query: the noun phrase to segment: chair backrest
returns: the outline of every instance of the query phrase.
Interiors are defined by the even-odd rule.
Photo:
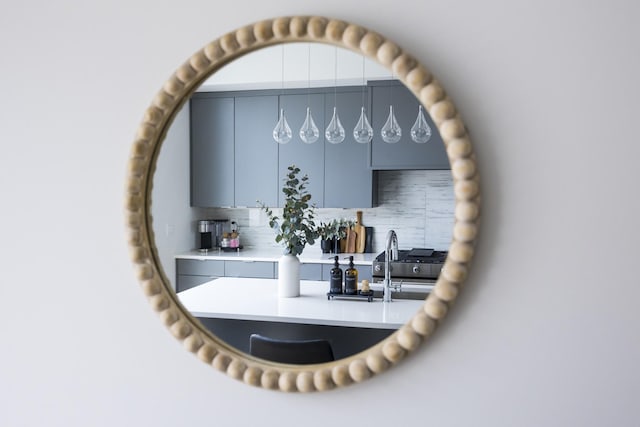
[[[309,364],[329,362],[335,360],[332,347],[329,341],[325,339],[291,340],[286,340],[276,339],[253,333],[250,337],[250,355],[275,362],[297,364]]]

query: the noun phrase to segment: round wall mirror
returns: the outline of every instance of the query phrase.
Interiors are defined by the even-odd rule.
[[[285,391],[305,391],[326,390],[364,380],[393,366],[428,338],[445,316],[467,274],[477,233],[479,210],[478,177],[470,140],[456,109],[442,87],[424,66],[389,40],[360,26],[322,17],[285,17],[260,22],[240,29],[211,42],[186,61],[167,82],[149,107],[136,137],[131,155],[127,191],[127,220],[132,257],[142,286],[150,302],[172,334],[203,361],[247,384]],[[193,107],[191,121],[180,118],[186,106],[198,99],[213,98],[221,105],[233,95],[238,111],[259,99],[276,110],[296,101],[311,103],[311,92],[318,96],[318,87],[326,86],[322,98],[327,103],[317,110],[326,115],[320,127],[331,118],[330,100],[338,100],[337,85],[341,94],[371,108],[371,97],[391,94],[395,78],[426,113],[435,141],[429,141],[443,147],[450,192],[450,225],[440,237],[446,258],[425,300],[406,302],[410,308],[391,330],[374,331],[367,346],[340,355],[334,361],[314,364],[277,363],[251,355],[224,332],[238,327],[219,322],[212,326],[198,309],[201,295],[188,299],[180,290],[172,252],[167,240],[175,231],[172,220],[163,218],[171,204],[159,195],[171,192],[171,177],[162,178],[163,143],[168,147],[175,132],[193,132]],[[221,215],[215,208],[193,204],[193,189],[177,187],[175,192],[192,201],[185,209],[189,231],[183,234],[197,246],[199,219]],[[248,79],[232,67],[242,62],[262,64],[262,77],[269,75],[268,61],[258,55],[268,53],[270,58],[280,54],[271,69],[273,77],[257,83],[255,75]],[[249,216],[237,222],[262,226],[258,209],[247,209],[248,205],[219,203],[227,217]],[[351,211],[325,197],[320,203],[326,203],[325,215],[334,216]],[[313,58],[321,57],[324,64],[332,61],[331,72],[323,74],[320,66],[312,66],[311,51],[315,45],[324,53],[314,52]],[[373,181],[390,181],[395,167],[381,164]],[[285,78],[285,68],[306,70],[306,78]],[[295,298],[277,302],[288,312],[295,312],[297,303]],[[373,252],[377,253],[387,229],[380,227]],[[357,144],[350,139],[352,145],[363,145],[370,166],[375,160],[367,144]],[[299,61],[306,65],[286,67],[285,56],[295,58]],[[394,303],[375,303],[381,312],[392,305],[402,306]],[[314,326],[343,330],[329,319],[328,324]],[[259,128],[261,124],[250,121],[243,129]],[[344,128],[351,134],[356,115]],[[303,164],[309,155],[294,160]],[[238,113],[229,120],[239,122]],[[292,81],[298,81],[296,88],[289,87]],[[386,311],[385,318],[396,314]],[[198,257],[181,257],[187,261]],[[410,126],[402,125],[409,134]]]

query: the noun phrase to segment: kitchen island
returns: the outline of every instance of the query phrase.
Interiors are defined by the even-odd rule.
[[[243,277],[273,279],[277,278],[278,273],[277,268],[279,259],[282,255],[282,248],[245,248],[237,251],[224,251],[216,249],[207,252],[191,251],[175,255],[176,268],[175,287],[176,292],[181,292],[219,277]],[[300,257],[300,277],[304,280],[328,280],[334,260],[335,254],[322,253],[319,249],[308,248]],[[343,253],[338,255],[339,262],[343,269],[348,266],[348,258],[352,256],[360,278],[372,281],[372,263],[376,256],[372,253],[360,254]]]
[[[323,281],[301,281],[301,296],[294,298],[279,298],[277,294],[277,279],[238,278],[222,277],[178,293],[179,301],[214,334],[239,350],[248,352],[250,333],[259,333],[276,338],[290,339],[326,338],[331,341],[337,358],[343,358],[366,349],[385,338],[403,325],[421,309],[424,301],[412,300],[398,300],[385,304],[379,299],[372,300],[327,299],[328,283]]]

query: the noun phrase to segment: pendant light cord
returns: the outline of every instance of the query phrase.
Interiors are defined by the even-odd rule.
[[[311,48],[311,44],[308,44],[308,81],[307,100],[307,107],[310,107],[310,80],[311,58],[310,52]]]
[[[366,56],[362,55],[362,105],[364,108],[365,98],[365,57]]]
[[[336,90],[337,84],[337,67],[338,69],[337,62],[337,46],[335,47],[334,56],[334,108],[336,107],[337,103],[337,88]]]

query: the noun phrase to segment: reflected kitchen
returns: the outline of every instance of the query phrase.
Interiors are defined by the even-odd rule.
[[[251,353],[250,336],[258,335],[288,342],[318,339],[329,340],[336,360],[362,351],[382,340],[409,320],[418,310],[437,279],[449,247],[454,219],[453,183],[443,143],[427,114],[433,135],[427,143],[414,143],[410,131],[416,120],[420,104],[404,86],[367,61],[367,79],[362,79],[364,62],[360,56],[328,46],[313,46],[313,50],[301,44],[296,54],[304,59],[303,65],[287,66],[288,74],[298,69],[302,75],[282,78],[283,53],[280,46],[262,54],[276,57],[273,76],[269,77],[267,60],[251,54],[245,58],[261,65],[259,76],[232,70],[256,70],[257,66],[236,61],[228,73],[219,72],[206,82],[179,113],[168,132],[158,158],[152,194],[152,210],[155,245],[166,276],[182,304],[216,336],[245,353]],[[295,164],[308,179],[309,204],[314,206],[314,226],[333,224],[340,236],[319,236],[298,255],[300,284],[299,297],[283,297],[278,294],[279,265],[284,249],[270,225],[270,217],[259,201],[281,219],[287,196],[283,191],[288,166]],[[397,142],[385,142],[381,130],[389,119],[390,105],[402,134]],[[353,133],[364,111],[374,133],[370,142],[358,142]],[[285,112],[292,138],[284,144],[275,140],[273,129]],[[309,113],[318,129],[316,140],[309,144],[300,133]],[[335,125],[336,112],[345,135],[343,140],[336,144],[324,130]],[[331,273],[336,267],[342,271],[341,293],[330,288]],[[357,273],[355,294],[352,287],[345,288],[346,271],[352,268]],[[384,302],[385,279],[391,302]],[[293,58],[295,50],[285,54]]]

